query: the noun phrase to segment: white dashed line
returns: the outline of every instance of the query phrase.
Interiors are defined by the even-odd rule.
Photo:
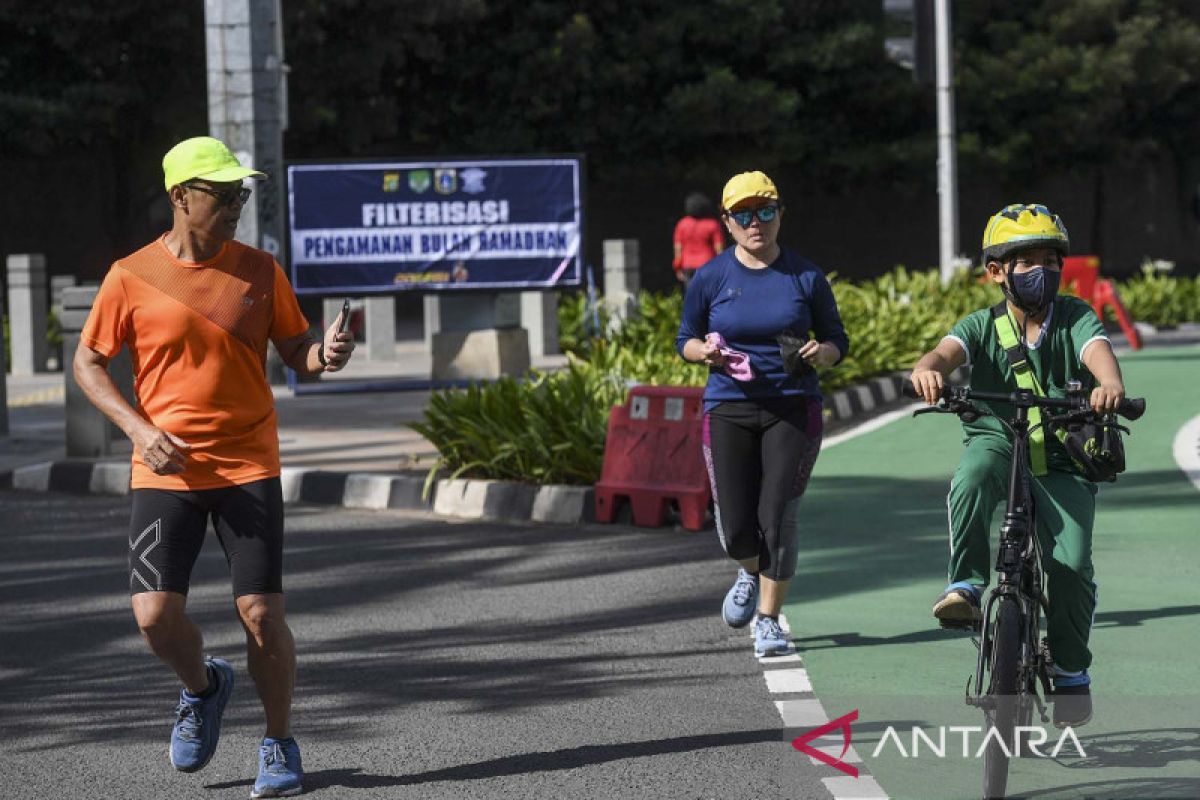
[[[857,778],[846,776],[823,778],[822,782],[834,797],[840,800],[844,798],[848,800],[888,800],[888,796],[874,779],[869,775],[862,774]]]
[[[811,693],[813,689],[806,670],[802,668],[791,668],[787,669],[768,670],[763,673],[769,690],[772,694],[789,693]]]
[[[785,728],[808,730],[819,727],[829,722],[829,717],[820,701],[815,695],[810,676],[805,668],[791,665],[803,663],[800,654],[793,650],[786,655],[759,657],[759,662],[764,668],[763,674],[768,690],[772,694],[810,695],[773,701]],[[890,800],[876,780],[862,766],[858,766],[858,778],[850,775],[823,778],[822,783],[835,800]],[[838,730],[807,742],[807,746],[845,764],[863,765],[862,758],[851,745],[843,755],[845,744],[844,735]],[[780,626],[791,636],[791,631],[785,616],[780,615]],[[819,766],[829,765],[808,754],[809,763]],[[780,664],[789,665],[776,669],[771,668]]]
[[[808,728],[819,727],[830,720],[819,700],[815,698],[802,699],[774,701],[785,727]]]

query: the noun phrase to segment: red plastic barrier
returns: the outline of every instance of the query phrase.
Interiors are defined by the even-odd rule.
[[[632,389],[626,405],[614,406],[610,413],[601,481],[595,485],[595,515],[598,522],[613,522],[620,498],[627,498],[631,506],[634,523],[640,526],[661,527],[665,521],[668,502],[674,501],[679,507],[682,527],[692,531],[702,529],[712,493],[702,452],[703,388],[683,387],[640,386]]]
[[[1142,341],[1130,315],[1122,303],[1115,286],[1108,280],[1099,278],[1100,259],[1095,256],[1069,256],[1064,258],[1061,280],[1064,285],[1074,284],[1077,295],[1090,304],[1099,318],[1104,321],[1104,308],[1111,307],[1132,349],[1141,349]]]

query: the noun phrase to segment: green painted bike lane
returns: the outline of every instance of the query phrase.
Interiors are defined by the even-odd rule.
[[[962,702],[977,652],[968,636],[936,629],[930,611],[932,601],[944,586],[948,549],[945,493],[962,448],[960,423],[949,414],[913,418],[908,416],[823,451],[803,507],[799,566],[785,610],[814,688],[831,720],[858,709],[852,744],[868,770],[892,798],[978,798],[981,790],[983,732],[948,730],[952,726],[983,728],[983,714]],[[1200,496],[1172,458],[1172,442],[1180,426],[1200,413],[1200,346],[1128,353],[1121,360],[1130,396],[1146,396],[1149,410],[1126,440],[1128,470],[1115,485],[1101,486],[1094,540],[1094,557],[1100,601],[1092,636],[1095,719],[1077,731],[1078,743],[1063,739],[1056,758],[1015,758],[1010,769],[1010,796],[1068,798],[1197,798],[1200,792]],[[1060,742],[1060,732],[1046,724],[1046,742],[1038,750],[1049,755]],[[914,752],[914,726],[920,728]]]

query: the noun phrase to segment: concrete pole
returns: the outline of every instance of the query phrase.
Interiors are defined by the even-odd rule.
[[[939,253],[940,273],[943,284],[948,283],[954,273],[958,247],[958,207],[954,96],[951,51],[951,24],[949,0],[935,0],[936,85],[937,117],[939,224]]]
[[[68,367],[63,370],[65,393],[65,435],[66,455],[70,457],[96,457],[114,454],[113,442],[123,437],[123,432],[109,421],[90,401],[75,380],[73,369]],[[80,335],[98,292],[98,286],[66,287],[62,295],[63,310],[62,315],[64,359],[70,365],[80,341]],[[131,358],[127,348],[123,348],[109,363],[109,372],[121,393],[130,404],[137,407],[133,387]]]
[[[5,349],[0,342],[0,437],[6,437],[9,431],[7,398],[7,369]]]
[[[364,302],[366,358],[374,362],[396,362],[395,297],[390,295],[373,295],[366,298]]]
[[[640,290],[640,253],[638,240],[604,240],[603,245],[604,271],[604,301],[611,316],[613,326],[617,325],[637,312],[637,296]]]
[[[8,304],[12,360],[11,371],[14,376],[25,376],[46,371],[46,363],[48,348],[46,338],[48,300],[45,256],[41,254],[15,254],[7,256],[8,294]]]
[[[528,331],[532,361],[536,361],[550,354],[560,353],[558,338],[558,293],[551,290],[545,291],[525,291],[521,293],[521,325]]]
[[[284,236],[284,177],[282,135],[286,127],[286,66],[283,62],[282,29],[279,0],[205,0],[209,125],[211,135],[225,142],[243,162],[268,174],[269,180],[254,182],[253,202],[243,211],[237,234],[239,240],[264,250],[281,259]]]
[[[280,0],[205,0],[209,134],[225,142],[243,163],[268,174],[268,180],[254,182],[252,201],[243,209],[236,236],[239,241],[271,253],[281,263],[285,263],[284,250],[286,201],[282,135],[287,126],[287,67],[284,62]],[[268,352],[267,376],[282,376],[282,361],[272,345]]]

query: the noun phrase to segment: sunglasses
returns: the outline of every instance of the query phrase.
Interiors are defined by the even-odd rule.
[[[777,205],[766,205],[755,209],[751,209],[725,212],[731,218],[742,228],[748,227],[756,217],[761,223],[766,224],[776,220],[780,207]]]
[[[232,187],[226,190],[219,190],[203,185],[191,183],[185,183],[183,187],[200,191],[215,198],[219,207],[229,206],[236,202],[244,205],[251,195],[252,189],[248,187]]]

